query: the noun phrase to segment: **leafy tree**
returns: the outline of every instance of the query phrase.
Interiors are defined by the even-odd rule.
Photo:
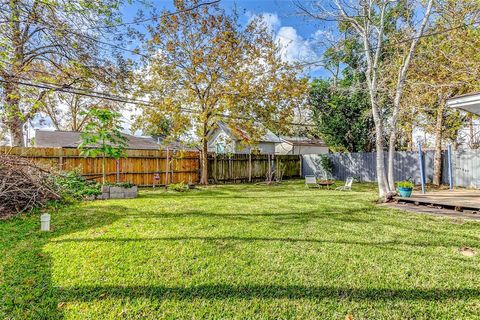
[[[310,103],[313,108],[313,118],[316,125],[318,133],[331,150],[339,152],[350,152],[371,151],[373,147],[373,120],[371,116],[368,97],[365,91],[352,89],[352,92],[347,92],[352,81],[346,80],[340,80],[339,85],[334,86],[331,81],[325,80],[316,80],[312,82],[310,93]]]
[[[477,28],[472,26],[480,12],[480,2],[471,0],[460,1],[447,0],[438,4],[438,10],[443,13],[435,19],[431,27],[431,32],[438,32],[436,36],[422,39],[416,59],[412,64],[412,74],[406,89],[410,98],[403,103],[409,103],[410,108],[414,107],[423,120],[421,124],[425,131],[431,133],[435,138],[434,172],[433,183],[437,185],[441,184],[442,160],[441,162],[442,144],[444,140],[455,141],[459,130],[468,118],[460,116],[459,112],[446,107],[446,100],[452,96],[480,90],[480,84],[477,71],[480,67],[480,57],[477,52],[480,45],[480,32]],[[466,26],[462,28],[458,28],[462,25]]]
[[[230,125],[240,127],[248,134],[248,144],[257,141],[262,133],[262,128],[257,122],[263,123],[265,127],[274,127],[286,130],[294,114],[294,108],[304,100],[306,91],[306,81],[299,78],[300,69],[282,61],[278,46],[265,24],[260,18],[254,19],[244,28],[240,26],[236,15],[227,15],[217,4],[184,12],[186,1],[175,1],[176,10],[181,12],[176,15],[164,15],[158,25],[150,28],[151,39],[148,43],[148,48],[151,58],[146,61],[146,66],[141,81],[141,93],[148,92],[150,99],[156,105],[141,107],[145,113],[151,115],[156,114],[167,115],[172,122],[172,134],[177,135],[194,130],[200,140],[202,148],[202,164],[201,183],[208,184],[207,147],[208,134],[221,119]],[[197,0],[189,3],[197,4]]]
[[[306,3],[297,2],[297,6],[310,17],[323,20],[334,21],[338,22],[338,30],[345,35],[354,35],[358,43],[362,44],[362,58],[366,65],[365,74],[371,109],[375,127],[376,166],[379,194],[382,197],[395,190],[394,175],[394,153],[397,140],[397,126],[400,113],[401,102],[409,68],[415,54],[417,46],[429,22],[434,0],[428,0],[422,9],[420,1],[403,2],[385,0],[377,1],[348,1],[338,0],[328,7],[317,1],[310,1]],[[397,56],[400,61],[393,80],[394,86],[384,87],[383,84],[390,81],[391,75],[385,76],[385,69],[384,58],[385,54]],[[389,46],[399,34],[402,35],[402,43],[408,43],[406,50],[393,51]],[[388,174],[385,169],[384,154],[384,138],[386,131],[389,135]],[[388,105],[383,101],[386,90],[390,93],[392,104]],[[416,26],[412,17],[420,17],[420,23]]]
[[[88,121],[88,110],[99,107],[118,111],[124,103],[109,100],[52,90],[47,90],[45,94],[44,98],[40,103],[37,111],[40,115],[48,117],[53,125],[58,130],[68,130],[81,132]],[[117,84],[99,68],[93,72],[87,71],[80,67],[70,67],[64,66],[63,72],[57,72],[58,76],[55,82],[59,83],[63,83],[67,89],[72,84],[77,90],[89,92],[90,90],[99,91],[103,91],[107,88],[113,91]],[[36,76],[36,79],[41,81],[52,82],[51,76],[43,76]],[[127,72],[124,71],[123,76],[128,77]],[[122,73],[119,71],[118,76]]]
[[[118,82],[117,73],[119,64],[114,63],[117,54],[115,47],[108,47],[108,52],[104,50],[105,44],[100,39],[124,39],[115,32],[115,24],[120,22],[121,17],[118,9],[123,0],[97,0],[75,1],[53,0],[10,0],[0,2],[0,98],[3,102],[2,119],[10,133],[12,146],[23,146],[23,124],[36,114],[49,90],[35,89],[20,85],[21,82],[28,82],[32,79],[52,82],[67,86],[75,84],[79,76],[89,78],[101,74],[104,79],[103,83],[113,87]],[[71,69],[77,69],[72,74]]]
[[[155,110],[145,109],[143,113],[135,118],[132,126],[130,131],[142,130],[143,134],[157,138],[164,138],[170,135],[172,128],[172,120],[166,115]]]
[[[122,129],[120,121],[121,114],[107,109],[93,108],[86,115],[90,120],[86,125],[84,130],[81,134],[81,138],[82,140],[79,146],[82,155],[88,157],[95,157],[101,154],[102,160],[102,183],[105,184],[106,180],[106,158],[109,157],[117,159],[121,158],[124,155],[127,142],[126,138],[121,132]]]

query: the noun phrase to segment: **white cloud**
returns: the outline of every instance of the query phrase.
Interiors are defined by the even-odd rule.
[[[262,18],[268,30],[275,33],[280,27],[281,26],[281,22],[277,14],[276,13],[272,13],[266,12],[259,14],[254,14],[250,12],[247,12],[247,16],[249,17],[248,23],[249,23],[254,19],[259,17]]]
[[[288,26],[284,26],[286,27],[281,27],[276,35],[276,39],[279,44],[281,48],[281,53],[282,57],[285,61],[292,62],[308,62],[313,60],[318,59],[317,54],[316,54],[311,42],[307,40],[300,36],[295,28]]]
[[[247,16],[249,16],[249,21],[257,17],[262,17],[267,27],[274,35],[275,39],[281,47],[280,51],[282,59],[289,62],[309,62],[319,60],[320,56],[315,50],[315,46],[323,35],[318,32],[312,35],[312,39],[311,40],[303,38],[293,26],[282,26],[282,22],[276,13],[266,12],[258,14],[252,14],[251,12],[247,12]]]

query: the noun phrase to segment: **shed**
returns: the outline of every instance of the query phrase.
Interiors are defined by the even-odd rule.
[[[303,136],[280,136],[281,142],[276,145],[276,154],[304,155],[309,154],[325,154],[329,152],[328,146],[321,140],[317,138],[310,138]]]

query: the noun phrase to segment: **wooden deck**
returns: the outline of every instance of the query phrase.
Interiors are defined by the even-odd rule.
[[[480,191],[468,190],[444,190],[440,191],[427,192],[425,195],[419,192],[414,192],[410,198],[397,197],[396,199],[400,202],[412,203],[422,205],[442,206],[442,208],[453,209],[459,211],[467,210],[476,211],[480,211]]]

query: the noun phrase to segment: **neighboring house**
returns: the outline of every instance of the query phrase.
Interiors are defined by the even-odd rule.
[[[35,130],[35,141],[34,146],[37,147],[69,148],[77,148],[81,141],[80,132],[68,131],[56,131],[38,130]],[[155,150],[159,150],[159,145],[156,140],[150,137],[141,137],[123,133],[123,134],[127,140],[127,149],[134,149]]]
[[[321,140],[319,139],[303,137],[295,136],[297,137],[280,136],[281,142],[276,145],[276,154],[304,155],[309,154],[325,154],[329,152],[328,146]]]
[[[225,153],[250,154],[254,151],[263,154],[275,154],[275,145],[282,141],[277,136],[268,129],[264,129],[265,131],[264,135],[252,146],[245,145],[242,141],[248,141],[249,137],[242,129],[231,127],[222,122],[218,122],[216,128],[209,133],[208,142],[208,152]]]

